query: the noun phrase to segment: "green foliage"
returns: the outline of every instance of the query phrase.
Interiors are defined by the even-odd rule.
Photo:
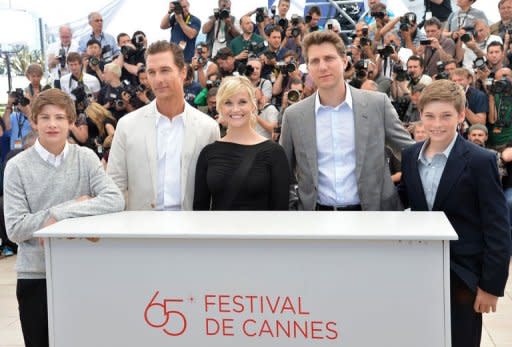
[[[11,71],[13,75],[23,76],[27,67],[33,63],[37,63],[44,67],[44,60],[42,56],[41,51],[38,50],[30,51],[27,46],[22,46],[15,50],[19,52],[10,56]],[[6,73],[6,61],[4,57],[1,57],[4,59],[0,59],[0,73]]]

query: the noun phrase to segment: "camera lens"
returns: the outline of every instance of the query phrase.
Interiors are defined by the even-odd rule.
[[[297,90],[296,89],[292,89],[288,91],[288,100],[290,103],[294,103],[298,101],[300,98],[301,93]]]

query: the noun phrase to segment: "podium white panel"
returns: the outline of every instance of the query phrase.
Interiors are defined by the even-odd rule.
[[[203,213],[169,212],[126,212],[119,214],[64,221],[37,234],[50,238],[46,244],[50,329],[50,344],[55,347],[82,346],[320,346],[450,346],[448,240],[457,237],[442,213],[301,213],[207,212]],[[96,244],[85,240],[84,236],[102,236]]]

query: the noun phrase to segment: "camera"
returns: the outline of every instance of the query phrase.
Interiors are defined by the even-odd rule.
[[[263,53],[265,57],[269,60],[271,60],[276,59],[277,55],[275,54],[277,53],[267,50]]]
[[[247,77],[250,77],[254,72],[255,71],[253,66],[245,64],[241,64],[238,68],[237,70],[239,74],[240,75],[242,76],[243,75]]]
[[[461,36],[460,39],[463,43],[467,43],[467,42],[471,41],[472,37],[474,36],[474,32],[475,28],[471,26],[467,26],[462,28],[466,33]]]
[[[425,40],[420,40],[420,45],[422,45],[426,46],[431,45],[432,41],[433,40],[427,39]]]
[[[10,92],[9,95],[10,97],[14,99],[13,104],[15,106],[19,105],[24,106],[25,106],[29,105],[30,101],[29,99],[25,97],[23,90],[24,89],[18,88],[16,88],[14,92]]]
[[[200,45],[196,47],[197,61],[200,66],[204,66],[207,62],[207,59],[202,56],[203,52],[203,47]]]
[[[308,14],[308,15],[305,16],[305,23],[308,24],[312,21],[312,16]]]
[[[140,33],[132,37],[132,43],[134,44],[136,48],[140,50],[144,48],[144,44],[145,36],[142,34]]]
[[[329,30],[333,30],[333,25],[331,24],[327,24],[327,29]]]
[[[474,69],[485,70],[487,66],[486,61],[487,60],[483,57],[479,57],[474,60],[473,65]]]
[[[356,79],[364,79],[366,78],[368,74],[367,69],[368,71],[369,60],[365,59],[361,59],[354,64],[354,67],[356,71]]]
[[[263,41],[259,43],[252,41],[248,43],[247,43],[244,49],[245,50],[247,50],[249,54],[248,55],[249,58],[256,57],[258,57],[261,53],[261,52],[265,50],[265,44]]]
[[[501,94],[510,95],[512,92],[512,83],[506,77],[502,77],[501,79],[496,81],[491,85],[489,90],[491,94]]]
[[[369,31],[368,27],[363,27],[362,30],[362,36],[366,38],[368,37]]]
[[[58,59],[59,59],[60,66],[61,68],[65,68],[66,64],[66,50],[63,48],[62,47],[59,51]]]
[[[436,62],[437,72],[435,79],[435,80],[448,79],[449,79],[450,76],[449,75],[445,70],[445,63],[441,61]]]
[[[295,71],[297,67],[296,68],[296,63],[294,59],[292,59],[289,63],[283,62],[285,61],[278,62],[276,66],[282,74],[286,75]]]
[[[214,15],[216,19],[224,20],[230,17],[230,10],[226,8],[221,9],[217,8],[215,9],[214,10]]]
[[[299,25],[300,21],[300,16],[299,16],[295,14],[291,16],[291,23],[293,27],[294,25],[294,27]]]
[[[377,49],[377,50],[380,55],[380,56],[385,58],[390,56],[391,55],[395,53],[394,49],[391,45],[387,45],[385,46]]]
[[[94,57],[90,57],[89,60],[89,64],[92,66],[98,66],[100,64],[100,60],[98,58]]]
[[[301,92],[300,91],[295,89],[290,89],[292,90],[289,90],[287,95],[288,101],[290,104],[295,103],[299,101],[301,96]]]
[[[378,12],[373,12],[371,13],[371,17],[373,17],[377,19],[382,19],[384,18],[386,14],[384,12],[380,11]]]
[[[208,89],[215,88],[213,87],[217,88],[219,87],[221,82],[220,80],[216,80],[212,81],[213,80],[207,80],[206,83],[206,88]]]
[[[266,14],[266,8],[262,7],[260,7],[256,9],[256,21],[257,23],[261,23],[264,22]]]
[[[128,93],[132,98],[135,97],[136,97],[136,95],[139,90],[137,86],[133,85],[127,80],[123,80],[122,83],[122,91]]]
[[[396,81],[400,82],[405,81],[410,79],[410,77],[406,70],[401,66],[403,65],[396,65],[393,67],[393,71],[396,75]]]
[[[137,51],[131,47],[127,45],[125,45],[121,47],[121,53],[125,61],[127,61],[138,52]],[[95,65],[97,65],[96,63]]]
[[[114,93],[110,93],[106,95],[105,101],[113,106],[114,106],[117,108],[123,108],[125,107],[125,103],[118,94]]]
[[[412,25],[413,26],[416,22],[416,15],[413,13],[411,11],[400,18],[400,23],[399,30],[402,31],[408,31]]]
[[[180,3],[180,1],[173,1],[172,3],[174,6],[174,13],[178,15],[183,15],[183,9]]]
[[[277,25],[278,25],[284,29],[285,30],[287,29],[288,25],[288,20],[285,18],[280,18],[277,23]]]

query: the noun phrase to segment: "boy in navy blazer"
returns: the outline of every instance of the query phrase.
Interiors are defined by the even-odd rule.
[[[443,211],[458,234],[458,239],[450,243],[452,347],[480,347],[482,324],[482,313],[495,312],[498,297],[503,296],[508,275],[510,235],[510,226],[506,202],[500,182],[495,156],[490,152],[467,141],[457,134],[457,127],[464,121],[465,98],[464,91],[453,82],[446,80],[438,80],[426,87],[420,98],[418,106],[424,126],[429,138],[406,149],[402,154],[402,180],[399,190],[402,201],[414,211]]]

